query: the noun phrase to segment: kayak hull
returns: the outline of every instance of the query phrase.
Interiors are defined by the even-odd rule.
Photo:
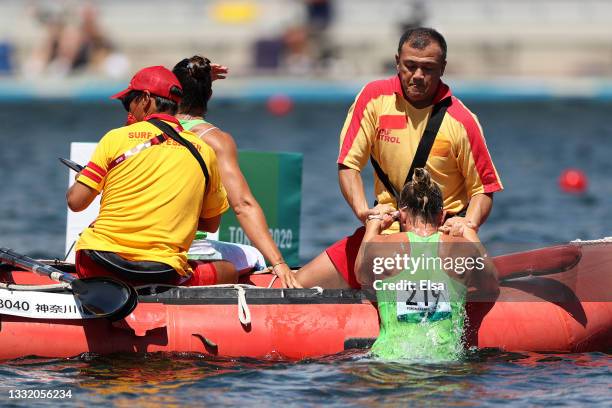
[[[359,339],[368,339],[376,336],[378,329],[376,312],[371,305],[318,305],[314,314],[310,305],[280,305],[272,307],[265,305],[251,305],[252,324],[247,327],[241,325],[236,315],[236,308],[223,305],[188,306],[141,304],[129,318],[120,322],[111,322],[103,320],[73,321],[25,321],[19,318],[6,317],[2,319],[2,329],[0,333],[1,359],[11,359],[32,355],[46,357],[69,357],[88,352],[100,354],[144,352],[182,352],[208,354],[216,356],[297,359],[333,354],[359,345]],[[319,315],[335,316],[320,320]],[[136,324],[128,319],[139,319]]]
[[[239,320],[238,290],[231,288],[176,288],[161,294],[142,296],[136,309],[123,320],[113,322],[103,319],[79,320],[37,320],[5,315],[0,316],[0,359],[11,359],[32,355],[44,357],[70,357],[89,352],[100,354],[143,352],[185,352],[219,356],[293,360],[335,354],[348,349],[369,347],[378,335],[379,323],[376,307],[357,291],[347,290],[325,291],[322,295],[313,290],[263,289],[270,283],[271,275],[252,275],[246,283],[258,285],[258,289],[246,289],[246,301],[251,323],[245,324]],[[495,301],[470,302],[467,307],[468,319],[467,341],[470,346],[498,348],[507,351],[574,352],[607,351],[612,349],[612,303],[605,297],[610,296],[612,255],[605,247],[588,248],[589,257],[582,256],[581,262],[567,270],[546,276],[522,278],[504,283]],[[50,283],[46,279],[24,271],[5,272],[12,282],[26,284]]]

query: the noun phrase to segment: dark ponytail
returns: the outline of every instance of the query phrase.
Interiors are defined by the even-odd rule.
[[[212,95],[212,85],[210,60],[204,57],[198,56],[194,56],[190,58],[186,58],[181,61],[174,67],[173,72],[180,82],[183,89],[183,97],[179,109],[179,113],[205,116],[207,109],[207,104]]]
[[[400,195],[399,206],[407,211],[414,217],[419,218],[429,224],[438,225],[440,214],[443,208],[443,199],[441,191],[439,187],[431,178],[430,174],[423,168],[416,168],[411,181],[405,185]]]

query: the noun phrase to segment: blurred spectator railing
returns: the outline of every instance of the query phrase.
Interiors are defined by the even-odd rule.
[[[402,27],[420,22],[438,29],[446,36],[449,44],[449,73],[463,76],[504,75],[555,75],[566,76],[578,74],[612,76],[612,25],[608,22],[612,13],[612,1],[602,0],[411,0],[329,0],[334,12],[323,41],[329,58],[323,70],[315,73],[339,76],[366,74],[376,75],[393,69],[393,59]],[[153,64],[171,65],[183,57],[198,53],[229,66],[233,75],[253,75],[255,63],[255,45],[258,40],[281,39],[281,47],[287,47],[287,41],[299,52],[303,34],[289,31],[308,23],[303,0],[148,0],[106,0],[96,2],[100,24],[113,42],[130,59],[133,68]],[[0,18],[0,41],[11,45],[14,49],[15,63],[22,66],[41,37],[41,30],[28,13],[28,4],[44,4],[45,1],[2,0]],[[278,70],[282,73],[284,60],[280,59]]]

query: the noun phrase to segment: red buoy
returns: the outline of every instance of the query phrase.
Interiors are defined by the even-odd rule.
[[[588,182],[587,176],[580,170],[571,168],[563,171],[560,176],[559,181],[559,186],[564,192],[569,193],[580,194],[585,192],[587,188]]]
[[[270,113],[276,116],[283,116],[287,114],[292,111],[293,107],[293,100],[289,96],[282,94],[278,94],[269,97],[267,101],[267,108]]]

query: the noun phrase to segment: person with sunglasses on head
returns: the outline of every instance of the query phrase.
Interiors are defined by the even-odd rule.
[[[205,262],[187,261],[187,252],[194,238],[196,230],[215,231],[219,225],[221,214],[229,208],[225,190],[221,182],[215,152],[195,134],[184,129],[175,115],[183,95],[181,84],[173,73],[161,65],[142,69],[135,74],[127,89],[111,97],[121,101],[134,123],[108,132],[99,142],[87,166],[79,173],[66,195],[69,208],[74,211],[81,211],[87,208],[98,194],[102,194],[99,213],[96,219],[80,236],[76,245],[76,266],[79,277],[98,276],[112,276],[134,284],[157,283],[188,285],[200,285],[237,282],[237,272],[231,263],[225,261]]]
[[[377,214],[369,215],[365,228],[365,233],[356,258],[355,267],[357,279],[365,290],[375,290],[380,318],[380,334],[372,348],[373,354],[384,359],[395,359],[406,358],[432,360],[455,360],[462,357],[464,350],[465,306],[468,287],[473,288],[493,299],[499,290],[496,270],[488,259],[475,231],[467,226],[459,237],[437,231],[444,222],[443,197],[440,189],[425,169],[417,167],[410,182],[402,189],[399,201],[400,209],[395,218],[399,221],[401,233],[380,235],[394,220],[394,209],[386,204],[380,204],[375,207]]]
[[[218,158],[219,169],[221,180],[227,192],[229,203],[234,211],[237,219],[251,242],[267,259],[270,263],[273,271],[280,279],[283,287],[292,288],[301,288],[294,274],[284,260],[270,233],[263,211],[251,191],[246,180],[239,167],[236,143],[231,135],[205,120],[208,103],[212,95],[212,89],[211,84],[214,79],[222,79],[227,71],[225,67],[211,63],[209,59],[197,55],[190,58],[185,58],[175,65],[173,72],[177,77],[182,85],[183,95],[178,111],[177,117],[184,128],[196,134],[215,151]]]

